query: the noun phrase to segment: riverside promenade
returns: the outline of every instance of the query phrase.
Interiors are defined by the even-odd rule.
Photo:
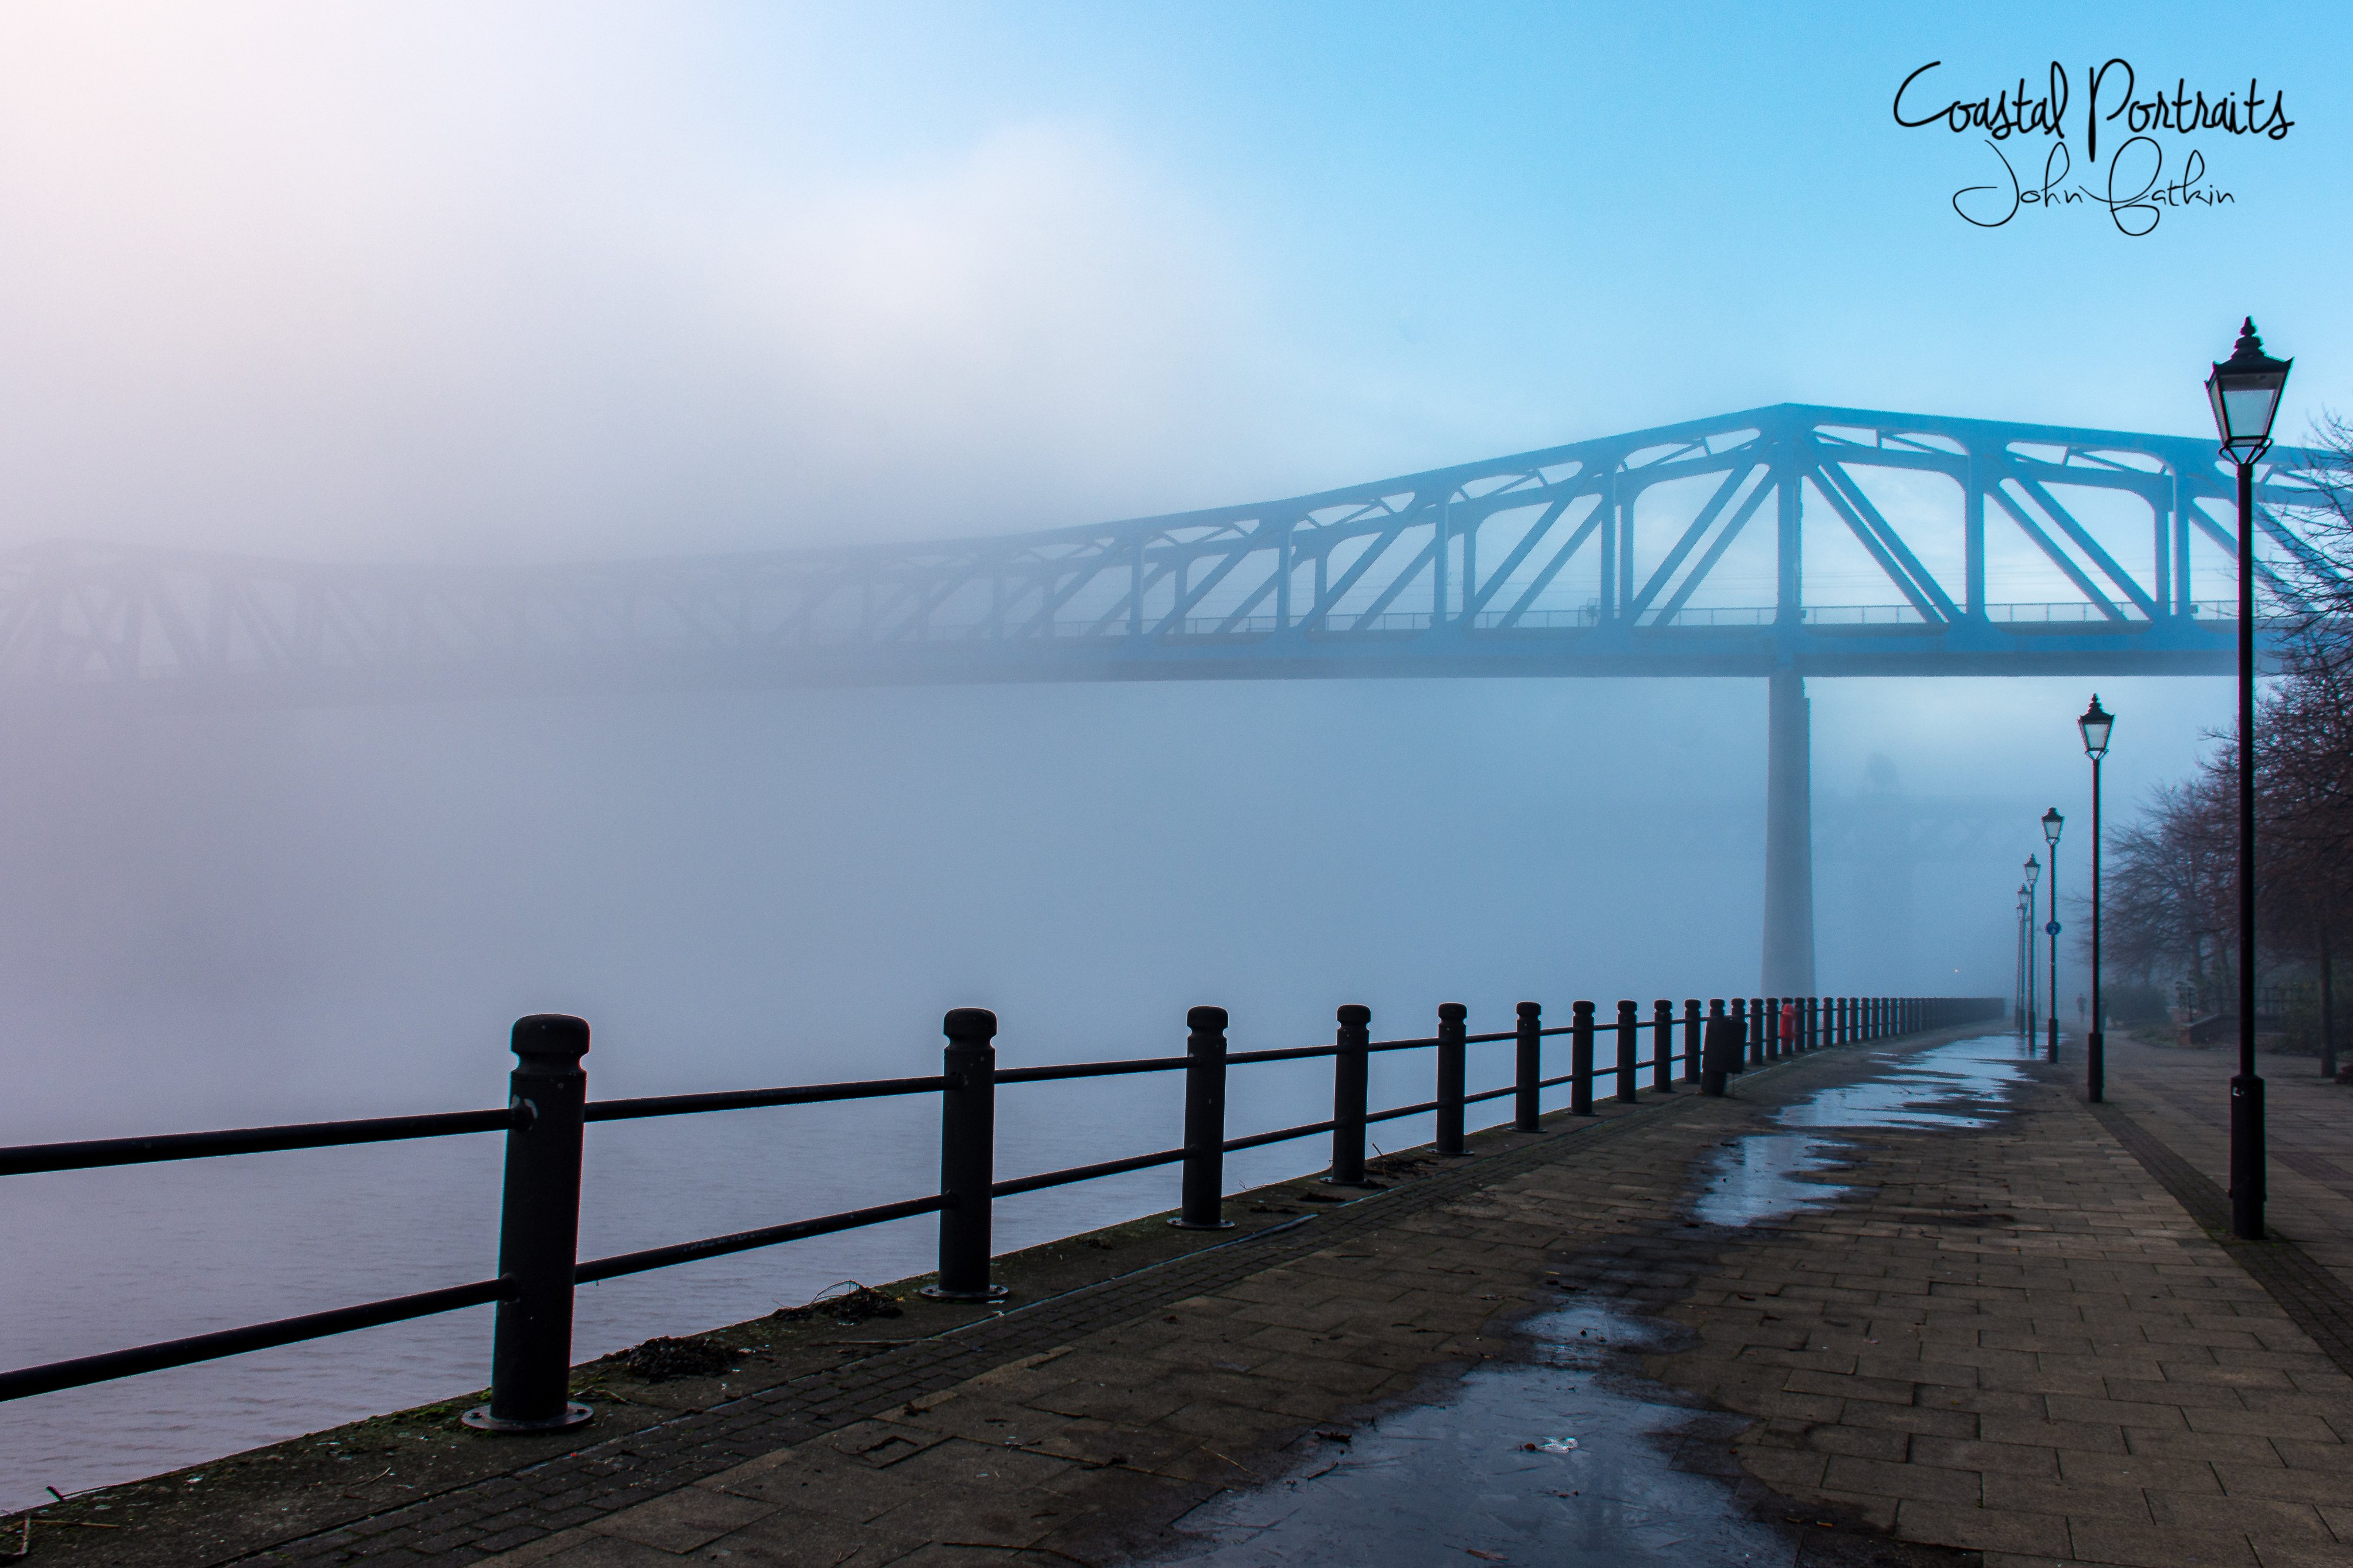
[[[1377,1163],[1370,1190],[1288,1182],[1229,1202],[1239,1229],[1204,1237],[1147,1220],[1001,1260],[1013,1297],[1002,1311],[906,1301],[896,1318],[744,1324],[708,1337],[728,1371],[656,1383],[597,1363],[576,1376],[599,1421],[569,1437],[495,1440],[456,1428],[460,1401],[343,1429],[42,1511],[30,1561],[83,1563],[408,1563],[963,1565],[1311,1560],[1279,1526],[1372,1459],[1388,1426],[1545,1364],[1541,1323],[1599,1311],[1639,1348],[1577,1385],[1662,1415],[1609,1453],[1538,1451],[1580,1420],[1572,1404],[1502,1445],[1514,1468],[1479,1479],[1480,1499],[1444,1493],[1433,1464],[1381,1459],[1377,1485],[1430,1519],[1449,1555],[1353,1551],[1356,1562],[2258,1564],[2353,1563],[2353,1091],[2299,1079],[2310,1063],[2272,1058],[2274,1242],[2221,1239],[2223,1054],[2111,1044],[2110,1105],[2083,1104],[2077,1045],[2053,1070],[1979,1027],[1824,1051],[1743,1074],[1724,1100],[1679,1091],[1473,1138],[1469,1159],[1410,1152]],[[1504,1492],[1539,1493],[1556,1525],[1514,1547]],[[1739,1555],[1710,1555],[1683,1527],[1702,1513],[1747,1531]],[[1788,1139],[1814,1137],[1799,1169],[1775,1165]]]

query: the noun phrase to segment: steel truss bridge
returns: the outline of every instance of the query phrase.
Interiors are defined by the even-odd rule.
[[[506,567],[325,564],[58,542],[0,553],[0,703],[60,708],[278,706],[622,687],[1328,677],[1696,676],[1770,678],[1766,989],[1813,994],[1806,676],[2221,674],[2233,668],[2236,478],[2206,439],[1783,404],[1270,502],[1007,536],[597,563]],[[2285,518],[2316,499],[2314,458],[2277,448],[2258,489],[2259,571],[2294,605],[2273,563],[2325,566]]]

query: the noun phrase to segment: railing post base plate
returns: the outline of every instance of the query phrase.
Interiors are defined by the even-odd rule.
[[[1211,1231],[1236,1228],[1237,1222],[1229,1220],[1203,1223],[1189,1222],[1180,1216],[1168,1219],[1166,1223],[1171,1227],[1182,1230]]]
[[[935,1285],[920,1288],[915,1294],[930,1300],[950,1303],[971,1303],[1001,1300],[1009,1295],[1009,1288],[1000,1284],[992,1284],[978,1291],[951,1291]]]
[[[593,1406],[576,1402],[567,1402],[562,1415],[529,1421],[503,1420],[492,1415],[488,1404],[467,1410],[460,1418],[463,1425],[486,1433],[521,1435],[568,1430],[587,1423],[596,1415]]]

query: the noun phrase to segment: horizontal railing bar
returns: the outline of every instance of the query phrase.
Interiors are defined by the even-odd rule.
[[[506,1281],[491,1279],[253,1325],[58,1362],[0,1373],[0,1402],[7,1401],[436,1314],[497,1300],[505,1293]]]
[[[464,1111],[19,1146],[0,1149],[0,1175],[110,1167],[127,1164],[416,1139],[507,1130],[515,1124],[515,1111],[505,1110]]]
[[[739,1091],[726,1091],[589,1101],[583,1109],[585,1121],[611,1121],[934,1092],[952,1087],[945,1076],[853,1081]]]
[[[945,1200],[935,1194],[796,1222],[610,1257],[576,1265],[575,1283],[585,1284],[697,1260],[939,1211]]]
[[[1184,1056],[1001,1069],[995,1074],[996,1083],[1031,1082],[1173,1070],[1187,1068],[1190,1058]]]
[[[1516,1040],[1517,1035],[1516,1030],[1478,1034],[1471,1034],[1464,1037],[1464,1044],[1474,1044]]]
[[[1335,1056],[1337,1050],[1335,1045],[1230,1053],[1224,1058],[1229,1065],[1297,1059]]]
[[[1180,1148],[1028,1176],[991,1184],[991,1197],[1004,1197],[1182,1161],[1187,1152]]]
[[[1424,1038],[1412,1038],[1391,1041],[1369,1043],[1366,1048],[1370,1052],[1378,1052],[1433,1047],[1442,1043],[1435,1037]]]
[[[1231,1152],[1334,1131],[1336,1122],[1327,1121],[1226,1141],[1220,1145],[1223,1152]]]
[[[1466,1095],[1463,1101],[1466,1105],[1517,1094],[1517,1085],[1514,1084],[1479,1093]]]
[[[1367,1124],[1393,1120],[1437,1110],[1444,1102],[1435,1100],[1419,1104],[1397,1108],[1367,1115],[1365,1119]]]

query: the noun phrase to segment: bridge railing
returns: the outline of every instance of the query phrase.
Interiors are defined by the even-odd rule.
[[[1700,1079],[1703,1037],[1729,1028],[1752,1066],[1831,1047],[2000,1017],[2001,999],[1813,996],[1743,998],[1654,1003],[1647,1017],[1629,1000],[1607,1021],[1579,1000],[1567,1025],[1546,1026],[1537,1003],[1518,1004],[1512,1030],[1471,1034],[1462,1005],[1441,1005],[1435,1035],[1374,1042],[1368,1008],[1342,1005],[1333,1045],[1239,1052],[1228,1050],[1223,1008],[1192,1008],[1185,1055],[1000,1069],[993,1013],[960,1008],[946,1015],[943,1072],[930,1076],[595,1101],[585,1098],[588,1025],[569,1016],[535,1015],[514,1025],[510,1103],[500,1109],[0,1148],[0,1177],[500,1131],[506,1137],[499,1267],[495,1277],[321,1312],[0,1373],[1,1402],[495,1302],[490,1404],[467,1413],[467,1423],[491,1431],[553,1431],[588,1418],[587,1407],[570,1403],[572,1298],[575,1286],[926,1214],[939,1214],[937,1279],[921,1293],[944,1301],[984,1301],[1007,1294],[990,1277],[992,1205],[996,1199],[1159,1166],[1180,1165],[1179,1207],[1170,1225],[1193,1229],[1229,1228],[1222,1213],[1226,1154],[1329,1133],[1328,1184],[1366,1186],[1366,1129],[1376,1123],[1434,1112],[1437,1154],[1463,1155],[1470,1107],[1510,1098],[1514,1130],[1539,1132],[1541,1091],[1567,1085],[1570,1117],[1593,1115],[1596,1082],[1608,1078],[1618,1102],[1638,1104],[1644,1071],[1658,1094]],[[940,1187],[900,1201],[586,1261],[576,1257],[585,1123],[916,1095],[938,1095],[942,1119]],[[998,1181],[995,1173],[995,1096],[999,1086],[1155,1073],[1184,1075],[1184,1142],[1176,1147]],[[1226,1083],[1229,1068],[1319,1058],[1334,1061],[1331,1118],[1240,1137],[1226,1135]],[[1376,1110],[1366,1107],[1370,1057],[1425,1048],[1436,1052],[1432,1099]],[[1469,1047],[1514,1043],[1513,1081],[1481,1093],[1465,1092]],[[1546,1076],[1544,1040],[1567,1037],[1567,1071]],[[1614,1061],[1597,1061],[1596,1039],[1614,1037]]]

